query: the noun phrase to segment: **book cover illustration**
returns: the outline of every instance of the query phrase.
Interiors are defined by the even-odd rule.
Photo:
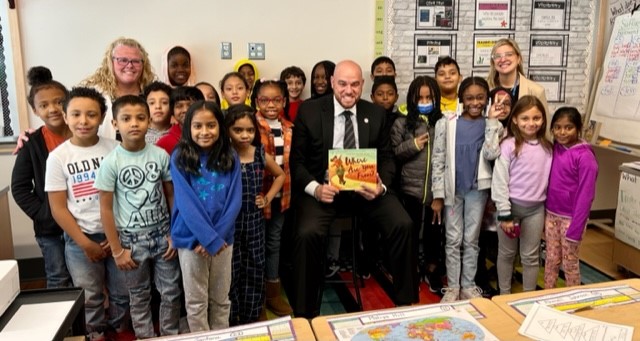
[[[583,135],[584,139],[589,142],[593,144],[596,144],[598,139],[602,123],[594,120],[590,120],[588,125],[585,125]]]
[[[363,184],[372,188],[375,188],[377,184],[377,149],[331,149],[328,154],[329,162],[329,184],[342,190],[354,190],[358,188]]]

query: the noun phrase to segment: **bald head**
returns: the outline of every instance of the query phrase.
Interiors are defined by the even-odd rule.
[[[353,108],[361,96],[364,82],[362,75],[362,71],[359,65],[353,61],[349,60],[344,60],[337,64],[333,75],[331,79],[331,82],[336,100],[346,109]]]

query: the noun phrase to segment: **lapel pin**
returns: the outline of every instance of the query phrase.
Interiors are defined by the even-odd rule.
[[[368,118],[365,118],[364,121],[366,123],[370,122],[369,121]]]

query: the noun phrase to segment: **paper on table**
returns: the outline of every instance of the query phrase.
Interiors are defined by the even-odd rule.
[[[296,339],[290,315],[281,318],[238,326],[226,329],[188,334],[166,337],[166,341],[224,341],[247,340],[272,340],[287,341]]]
[[[633,336],[634,328],[629,326],[614,324],[595,320],[573,315],[536,303],[535,303],[527,315],[524,321],[518,331],[521,335],[538,340],[547,340],[551,341],[560,340],[584,340],[597,341],[601,340],[614,341],[631,341]]]
[[[342,323],[333,318],[330,323],[334,330],[334,334],[339,341],[355,340],[359,341],[370,340],[413,340],[418,336],[431,337],[431,339],[467,339],[491,341],[499,340],[465,309],[448,309],[443,311],[439,308],[449,308],[446,304],[434,309],[417,309],[424,312],[416,317],[412,312],[417,310],[405,311],[401,309],[375,313],[357,318],[361,322],[358,326],[346,317]]]
[[[636,170],[640,170],[640,161],[634,161],[636,162],[632,162],[622,163],[622,166],[628,167]]]
[[[29,333],[28,339],[38,339],[40,340],[53,339],[74,304],[74,301],[62,301],[60,302],[55,302],[31,304],[25,304],[21,306],[0,333],[0,340],[25,340],[24,335],[25,331]]]

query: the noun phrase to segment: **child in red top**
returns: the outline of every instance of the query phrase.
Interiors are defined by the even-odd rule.
[[[288,121],[293,122],[297,114],[298,109],[303,100],[302,95],[306,82],[306,77],[303,70],[296,66],[291,66],[286,68],[281,72],[280,79],[281,81],[286,82],[286,95],[288,100],[285,106],[284,116]]]

